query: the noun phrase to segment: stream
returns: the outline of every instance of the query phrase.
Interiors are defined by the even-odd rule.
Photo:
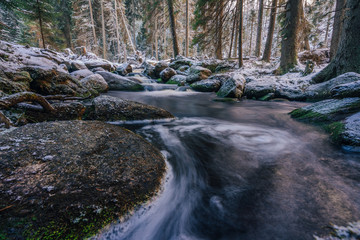
[[[330,143],[328,136],[318,128],[291,119],[287,113],[306,104],[295,102],[266,102],[247,100],[236,102],[214,102],[214,93],[199,93],[166,90],[149,92],[109,92],[108,95],[136,101],[164,108],[176,116],[176,120],[142,123],[126,124],[126,127],[141,135],[161,150],[167,160],[168,170],[162,191],[151,203],[138,209],[132,216],[111,226],[98,235],[96,239],[167,240],[210,239],[218,240],[247,239],[314,239],[314,235],[321,236],[329,233],[328,227],[331,223],[341,225],[360,219],[360,156],[344,152]]]

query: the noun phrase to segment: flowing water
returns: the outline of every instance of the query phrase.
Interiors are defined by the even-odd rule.
[[[214,94],[166,91],[136,93],[118,92],[110,92],[109,95],[137,101],[161,107],[173,113],[178,119],[166,122],[126,125],[131,129],[142,135],[160,149],[167,158],[168,172],[162,191],[151,204],[143,207],[126,220],[112,226],[96,237],[100,239],[133,239],[137,240],[206,239],[314,239],[313,235],[327,234],[329,223],[342,224],[360,219],[360,156],[346,153],[331,145],[326,134],[314,127],[293,120],[286,114],[293,109],[304,105],[304,103],[245,101],[228,103],[212,101]]]

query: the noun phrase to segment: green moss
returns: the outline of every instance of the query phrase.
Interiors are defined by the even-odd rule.
[[[296,109],[291,112],[290,113],[291,117],[299,120],[313,122],[324,122],[329,121],[329,118],[325,115],[315,112],[307,110],[302,109],[300,108],[301,109]]]
[[[137,84],[133,86],[133,87],[127,90],[131,91],[143,91],[144,90],[144,86],[140,85],[141,84]]]
[[[177,86],[178,82],[171,80],[170,80],[165,83],[167,84],[176,84]]]
[[[340,122],[333,122],[335,123],[328,124],[323,126],[323,127],[327,133],[329,133],[333,142],[338,143],[342,142],[341,141],[341,135],[344,131],[345,130],[345,126],[344,123]]]
[[[218,102],[237,102],[237,99],[235,98],[216,98],[214,99],[213,100],[213,101]]]

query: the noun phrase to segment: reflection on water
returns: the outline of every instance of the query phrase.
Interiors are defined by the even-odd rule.
[[[106,231],[99,235],[97,239],[284,239],[313,239],[313,235],[326,233],[326,225],[330,223],[341,224],[360,219],[360,170],[359,155],[344,154],[329,143],[326,136],[314,128],[292,120],[286,113],[300,104],[287,102],[273,103],[246,101],[235,103],[220,103],[211,101],[213,96],[209,94],[177,94],[171,95],[135,93],[112,92],[110,94],[163,107],[178,116],[176,120],[145,125],[137,124],[130,127],[146,138],[163,151],[167,158],[169,167],[167,179],[162,192],[154,202],[138,211],[126,221],[112,226]]]

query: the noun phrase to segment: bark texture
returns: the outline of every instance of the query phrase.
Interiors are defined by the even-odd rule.
[[[174,13],[173,0],[167,0],[168,6],[169,14],[171,29],[173,43],[173,47],[174,57],[178,56],[179,54],[179,47],[177,39],[176,26]]]
[[[336,7],[334,19],[333,30],[331,41],[330,52],[330,59],[332,60],[336,54],[338,48],[343,26],[344,16],[345,10],[346,0],[337,0],[336,3]]]
[[[280,66],[277,72],[279,74],[284,74],[297,65],[297,60],[298,38],[300,23],[301,12],[302,4],[302,0],[288,0],[286,7],[285,26],[283,32],[282,44],[281,49],[281,55]]]
[[[334,58],[329,65],[320,72],[313,78],[313,82],[318,83],[326,81],[345,73],[349,72],[353,72],[360,73],[360,47],[359,43],[360,35],[360,0],[348,0],[346,5],[346,9],[344,18],[344,22],[342,31],[338,50]]]
[[[255,53],[256,57],[260,57],[261,46],[262,38],[262,32],[263,18],[263,14],[264,0],[259,0],[259,5],[258,22],[257,33],[256,46]]]
[[[277,0],[273,0],[272,3],[270,16],[270,20],[269,25],[267,38],[264,51],[263,58],[262,60],[269,62],[270,60],[272,47],[274,31],[275,29],[276,16],[277,6],[278,1]]]

